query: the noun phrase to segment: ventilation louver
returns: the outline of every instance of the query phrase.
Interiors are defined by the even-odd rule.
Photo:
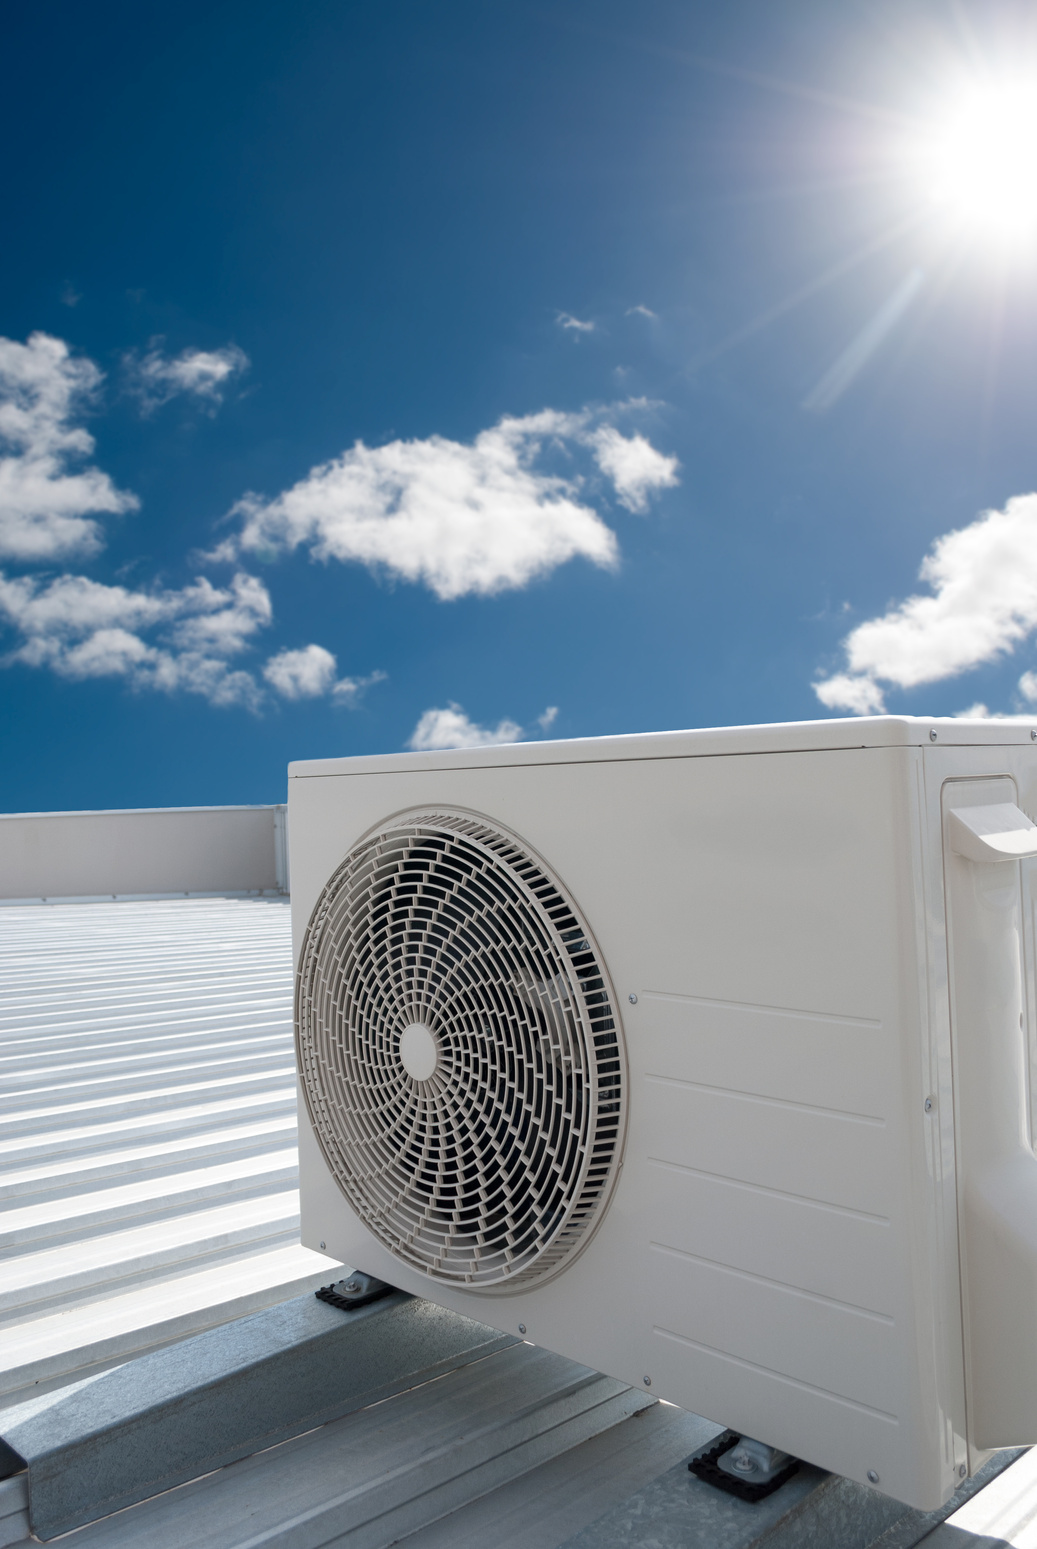
[[[297,987],[299,1063],[311,1119],[331,1170],[355,1212],[386,1247],[410,1265],[441,1281],[487,1290],[527,1286],[557,1272],[586,1241],[604,1206],[619,1154],[623,1113],[623,1060],[614,998],[588,929],[559,883],[516,837],[458,810],[407,814],[357,845],[330,880],[313,911],[302,949]]]

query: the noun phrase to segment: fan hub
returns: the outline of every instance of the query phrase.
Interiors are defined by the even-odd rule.
[[[439,1062],[439,1042],[433,1031],[424,1023],[417,1022],[409,1025],[401,1035],[399,1047],[399,1058],[407,1074],[415,1081],[426,1081],[434,1075]]]

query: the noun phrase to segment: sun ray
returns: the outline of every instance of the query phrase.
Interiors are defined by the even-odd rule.
[[[716,344],[698,353],[684,369],[689,374],[710,363],[768,327],[899,239],[918,228],[925,216],[915,212],[898,221],[759,314],[727,335]]]

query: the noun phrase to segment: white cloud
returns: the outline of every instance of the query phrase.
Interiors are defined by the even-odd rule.
[[[865,676],[854,676],[847,674],[836,674],[827,680],[816,682],[813,686],[818,697],[828,708],[849,710],[852,714],[865,715],[882,713],[885,708],[883,691],[873,680]]]
[[[559,710],[559,706],[549,706],[545,710],[537,719],[542,730],[546,732],[553,724],[557,717]]]
[[[263,677],[285,698],[295,699],[320,697],[329,692],[337,677],[337,662],[334,654],[315,643],[304,648],[283,650],[269,660],[263,669]]]
[[[570,330],[579,333],[589,333],[596,330],[596,324],[592,321],[581,320],[570,314],[563,312],[558,312],[556,322],[565,330]]]
[[[329,694],[336,702],[352,708],[356,706],[364,689],[385,679],[386,674],[378,669],[366,677],[349,677],[338,679],[337,660],[333,653],[315,643],[302,648],[283,650],[268,660],[263,669],[263,676],[280,695],[291,700],[320,697]]]
[[[595,458],[603,472],[613,481],[619,502],[633,512],[642,513],[647,510],[649,496],[657,490],[678,485],[678,459],[659,453],[643,435],[624,436],[612,426],[604,426],[595,431],[592,438]]]
[[[69,472],[70,466],[94,452],[94,440],[84,428],[74,422],[95,395],[103,379],[97,367],[87,359],[72,357],[65,342],[42,333],[33,333],[25,344],[0,337],[0,532],[0,556],[22,562],[44,562],[96,553],[103,545],[100,526],[93,518],[96,513],[124,513],[138,508],[137,496],[117,489],[107,474],[92,465]]]
[[[522,737],[522,727],[508,719],[502,719],[495,728],[486,728],[472,722],[458,704],[452,703],[446,708],[429,708],[421,716],[407,745],[413,751],[423,751],[477,747],[514,743]]]
[[[638,304],[626,310],[626,315],[640,315],[650,319],[657,319],[658,314],[643,304]]]
[[[0,616],[21,638],[3,660],[4,665],[15,663],[48,668],[68,679],[119,677],[138,688],[198,693],[215,705],[241,704],[257,709],[263,693],[250,671],[231,668],[227,660],[246,649],[254,635],[271,621],[270,595],[258,580],[241,572],[221,590],[203,578],[179,590],[134,591],[93,581],[85,576],[64,575],[48,582],[38,578],[9,578],[0,573]]]
[[[814,685],[819,698],[827,705],[861,714],[883,707],[882,683],[908,688],[952,677],[1010,652],[1037,628],[1037,493],[1010,498],[1003,511],[988,511],[971,524],[938,539],[924,561],[919,576],[931,587],[931,594],[914,596],[854,629],[843,642],[848,669]]]
[[[585,410],[575,415],[546,410],[524,417],[506,417],[467,444],[436,436],[371,448],[360,442],[269,502],[249,494],[232,511],[241,521],[241,534],[222,543],[209,559],[230,559],[243,552],[270,554],[304,545],[320,560],[356,561],[412,582],[424,582],[444,601],[469,594],[488,595],[523,586],[577,555],[603,567],[614,567],[619,552],[616,537],[597,512],[578,498],[586,480],[571,466],[574,451],[589,451],[628,509],[644,510],[649,492],[677,483],[677,460],[658,453],[642,435],[624,436],[612,426],[600,424],[604,413]],[[628,410],[648,407],[640,402],[619,407]],[[553,455],[554,468],[543,465]]]
[[[244,351],[232,344],[210,351],[188,348],[175,357],[165,356],[158,343],[154,345],[142,358],[131,352],[123,358],[130,389],[140,400],[142,413],[147,415],[179,394],[189,394],[206,402],[213,411],[222,403],[225,390],[231,378],[245,371],[250,363]]]

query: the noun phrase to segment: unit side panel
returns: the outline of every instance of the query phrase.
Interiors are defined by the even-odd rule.
[[[364,832],[402,809],[439,804],[472,808],[511,828],[543,855],[583,908],[616,984],[629,1053],[628,1128],[622,1173],[607,1214],[588,1246],[560,1277],[523,1296],[483,1296],[447,1291],[402,1268],[338,1205],[334,1224],[318,1221],[335,1197],[304,1174],[304,1241],[324,1238],[337,1257],[504,1328],[526,1324],[530,1339],[633,1383],[652,1377],[652,1392],[857,1479],[876,1469],[885,1489],[917,1505],[934,1506],[948,1493],[947,1469],[932,1446],[933,1348],[916,1337],[932,1311],[924,1216],[923,1042],[917,920],[917,806],[913,749],[873,749],[520,769],[452,770],[292,781],[293,884],[299,932],[331,871]]]
[[[960,951],[965,962],[969,948],[967,927],[957,946],[948,927],[948,888],[952,886],[953,870],[945,874],[942,807],[953,805],[955,790],[967,791],[974,801],[1015,801],[1032,820],[1037,816],[1037,751],[1027,732],[1027,743],[994,747],[928,747],[924,752],[926,797],[929,958],[933,1015],[934,1092],[936,1099],[947,1242],[953,1241],[952,1212],[962,1217],[954,1223],[962,1233],[962,1258],[968,1258],[967,1233],[962,1230],[973,1179],[962,1121],[962,1104],[971,1101],[974,1087],[964,1078],[970,1051],[957,1045],[958,1034],[952,1029],[952,963]],[[1032,930],[1022,931],[1021,950],[1023,1022],[1030,1055],[1024,1074],[1032,1106],[1037,1041],[1034,983],[1037,948]],[[972,1320],[980,1316],[975,1306],[970,1307],[969,1286],[957,1276],[957,1291],[964,1304],[963,1338],[967,1366],[978,1360],[971,1346]],[[979,1446],[972,1431],[976,1418],[970,1393],[968,1468],[973,1473],[990,1455],[990,1448]],[[1031,906],[1035,862],[1024,861],[1019,875],[1024,919]],[[1027,1444],[1032,1437],[1012,1429],[1012,1442]],[[993,1323],[1002,1329],[1011,1321],[995,1315]],[[991,1362],[977,1362],[984,1376],[991,1372]],[[1020,1351],[1027,1348],[1026,1338],[1019,1339]],[[1033,1144],[1032,1122],[1027,1144]]]

